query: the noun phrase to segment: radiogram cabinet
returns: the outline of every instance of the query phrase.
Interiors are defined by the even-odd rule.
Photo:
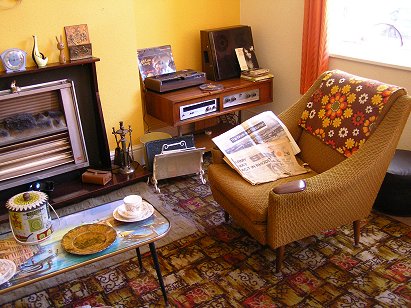
[[[207,81],[207,83],[215,83],[223,85],[223,90],[209,92],[200,90],[197,86],[169,92],[159,93],[153,91],[147,90],[145,94],[146,109],[148,114],[178,129],[179,134],[181,134],[181,127],[187,124],[218,117],[222,115],[239,111],[264,104],[269,103],[273,101],[273,82],[272,78],[263,81],[253,82],[237,78],[217,82]]]

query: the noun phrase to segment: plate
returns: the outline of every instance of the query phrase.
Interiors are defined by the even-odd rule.
[[[6,282],[12,278],[16,272],[16,266],[14,262],[10,260],[6,259],[0,259],[0,285]]]
[[[71,230],[64,235],[62,239],[62,247],[68,252],[74,254],[80,255],[84,255],[93,254],[101,251],[107,248],[116,240],[117,234],[115,230],[111,227],[107,225],[103,224],[87,224],[85,225],[79,226]]]
[[[141,212],[141,213],[138,217],[132,218],[123,216],[121,213],[123,213],[121,210],[124,205],[124,204],[121,205],[116,208],[113,212],[113,217],[117,220],[124,222],[135,222],[143,220],[149,218],[154,212],[154,207],[149,203],[145,201],[144,200],[142,205],[145,207]]]

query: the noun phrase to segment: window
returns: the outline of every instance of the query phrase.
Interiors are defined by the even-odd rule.
[[[381,63],[411,69],[411,1],[407,0],[329,0],[327,13],[328,17],[328,44],[330,55],[335,56],[339,56]]]

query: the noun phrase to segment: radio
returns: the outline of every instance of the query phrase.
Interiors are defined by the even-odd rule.
[[[260,99],[259,96],[259,89],[255,89],[251,90],[226,96],[223,99],[223,108],[227,108],[229,107],[238,105],[254,101],[258,101]]]
[[[204,114],[216,111],[217,109],[217,98],[209,100],[195,103],[188,105],[180,106],[180,120],[184,120],[198,116],[204,115]]]

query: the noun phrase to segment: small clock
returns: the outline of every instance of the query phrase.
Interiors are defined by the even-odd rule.
[[[3,65],[7,73],[20,71],[24,71],[26,68],[26,52],[20,49],[16,48],[12,48],[4,51],[0,56]]]

